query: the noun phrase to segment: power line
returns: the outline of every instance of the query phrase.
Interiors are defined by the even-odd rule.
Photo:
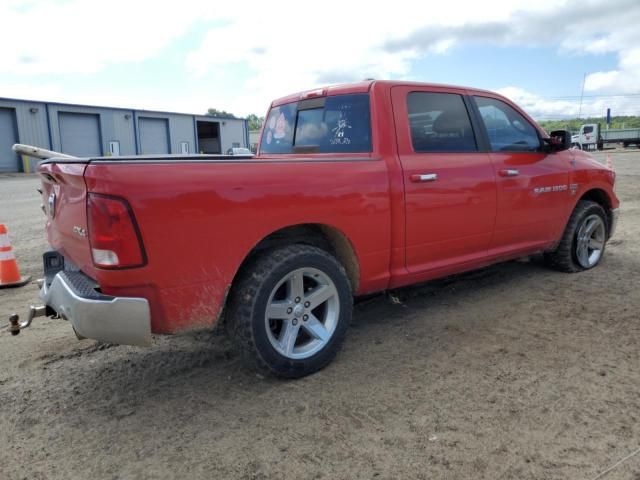
[[[625,94],[611,94],[589,95],[583,95],[582,98],[603,98],[626,97],[640,97],[640,93],[627,93]],[[552,100],[573,99],[578,99],[582,97],[579,95],[569,95],[565,96],[559,96],[539,97],[544,98]]]

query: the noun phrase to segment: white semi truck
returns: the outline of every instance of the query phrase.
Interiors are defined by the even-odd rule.
[[[616,129],[602,130],[599,123],[587,124],[582,125],[578,133],[572,136],[572,146],[584,150],[602,150],[604,144],[616,143],[621,144],[626,148],[633,144],[640,149],[640,128]]]

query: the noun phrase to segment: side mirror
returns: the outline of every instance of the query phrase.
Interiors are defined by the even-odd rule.
[[[571,148],[571,132],[567,130],[558,130],[550,132],[550,138],[546,140],[548,142],[550,151],[562,151]]]

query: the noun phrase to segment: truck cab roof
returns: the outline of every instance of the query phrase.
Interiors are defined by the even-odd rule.
[[[484,93],[494,95],[499,95],[494,92],[486,90],[457,85],[441,84],[425,82],[399,81],[397,80],[364,80],[364,81],[326,86],[294,93],[277,99],[272,102],[271,107],[277,106],[308,98],[321,97],[335,95],[366,93],[370,91],[374,85],[378,85],[390,87],[399,86],[433,87],[437,88],[468,91],[476,93]]]

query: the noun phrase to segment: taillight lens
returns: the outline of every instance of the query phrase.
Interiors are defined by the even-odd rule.
[[[89,193],[87,207],[89,237],[93,261],[96,266],[102,268],[129,268],[142,266],[146,263],[146,259],[143,247],[135,219],[127,201],[121,198],[99,194]]]

